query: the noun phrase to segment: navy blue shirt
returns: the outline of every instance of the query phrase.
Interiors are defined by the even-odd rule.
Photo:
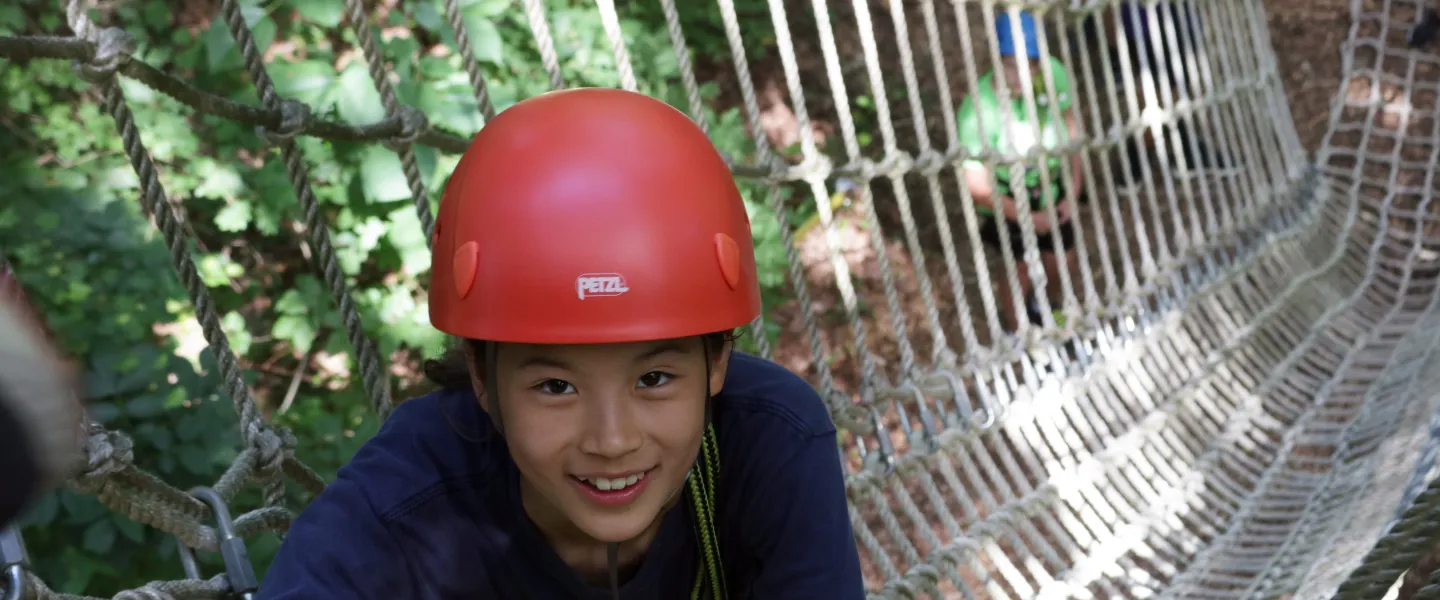
[[[269,600],[497,598],[501,599],[612,598],[609,588],[588,585],[557,556],[522,510],[519,495],[519,474],[501,437],[487,434],[492,427],[471,391],[449,389],[401,403],[381,429],[338,474],[337,479],[296,519],[260,590],[259,598]],[[737,352],[732,357],[726,383],[712,407],[720,453],[716,526],[730,594],[733,598],[858,600],[865,597],[857,549],[852,534],[835,428],[818,394],[803,379],[773,363]],[[642,564],[620,590],[623,599],[688,599],[699,565],[690,514],[683,503],[668,512]]]

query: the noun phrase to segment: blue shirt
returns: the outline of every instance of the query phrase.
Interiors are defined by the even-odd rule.
[[[500,436],[487,434],[492,426],[470,390],[445,390],[401,403],[378,433],[339,472],[336,480],[296,519],[257,596],[264,600],[323,600],[479,598],[504,599],[612,598],[609,588],[588,585],[554,553],[520,507],[518,473]],[[711,408],[720,450],[716,527],[731,598],[859,600],[865,597],[858,553],[851,528],[835,428],[819,395],[803,379],[773,363],[737,352],[732,355],[726,384]],[[620,587],[623,599],[688,599],[697,571],[697,544],[683,502],[665,515],[659,532],[637,572]]]

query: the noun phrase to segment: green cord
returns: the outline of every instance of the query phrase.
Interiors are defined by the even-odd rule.
[[[700,600],[702,592],[708,589],[709,594],[705,596],[713,600],[724,600],[728,598],[718,544],[718,537],[715,527],[714,502],[716,494],[716,484],[720,465],[718,447],[713,427],[707,425],[702,444],[699,468],[695,471],[698,477],[691,477],[688,482],[688,494],[695,517],[694,522],[697,538],[701,546],[701,566],[691,594],[692,600]]]

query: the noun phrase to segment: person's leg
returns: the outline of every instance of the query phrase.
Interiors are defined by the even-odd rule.
[[[1018,328],[1017,313],[1011,287],[1003,267],[1001,252],[1011,251],[1015,260],[1022,291],[1028,296],[1028,273],[1020,253],[1014,253],[1012,249],[1019,237],[1018,229],[1011,228],[1007,233],[1011,236],[1009,245],[1002,243],[994,215],[980,215],[984,222],[981,227],[981,238],[988,250],[987,264],[999,265],[999,274],[992,282],[1003,328],[1008,332],[1015,332]]]
[[[1026,320],[1031,324],[1037,326],[1043,325],[1043,321],[1039,318],[1038,306],[1034,300],[1035,288],[1029,272],[1029,265],[1024,258],[1026,251],[1023,235],[1017,222],[1009,222],[1011,251],[1017,263],[1017,275],[1019,279],[1021,292],[1021,305],[1018,310],[1023,310]],[[1036,233],[1036,248],[1041,252],[1043,273],[1043,256],[1053,244],[1050,233]],[[1018,330],[1018,314],[1013,327]],[[1039,194],[1039,189],[1034,189],[1031,194]]]

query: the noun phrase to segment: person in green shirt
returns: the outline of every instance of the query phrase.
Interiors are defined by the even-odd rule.
[[[1023,39],[1014,39],[1011,16],[1005,11],[996,17],[996,35],[1002,57],[1001,66],[979,78],[977,90],[963,101],[958,113],[959,140],[973,155],[991,149],[1007,156],[1025,155],[1037,146],[1052,150],[1080,136],[1080,125],[1071,108],[1074,101],[1067,69],[1058,59],[1042,56],[1035,19],[1030,13],[1021,11],[1017,20]],[[997,251],[1010,251],[1016,259],[1018,277],[1027,305],[1031,305],[1032,287],[1023,254],[1025,248],[1018,220],[1020,210],[1028,212],[1034,225],[1052,306],[1057,306],[1062,298],[1058,269],[1073,264],[1075,206],[1081,202],[1083,168],[1078,151],[1066,156],[1047,156],[1043,171],[1039,159],[1033,156],[1019,165],[995,164],[993,182],[991,168],[975,158],[963,161],[964,179],[981,217],[981,239]],[[1005,327],[1012,332],[1019,326],[1009,284],[997,285]],[[1028,114],[1020,69],[1028,68],[1036,115]],[[997,212],[1003,215],[1009,244],[1001,242]],[[1048,89],[1041,61],[1048,61],[1054,89]],[[1040,324],[1039,314],[1031,307],[1030,321]],[[1002,76],[1009,96],[997,89]],[[1068,177],[1061,165],[1067,157],[1070,163]],[[1059,255],[1054,251],[1057,237],[1061,248]],[[1026,202],[1021,205],[1022,189]],[[1054,206],[1054,220],[1049,209]]]

